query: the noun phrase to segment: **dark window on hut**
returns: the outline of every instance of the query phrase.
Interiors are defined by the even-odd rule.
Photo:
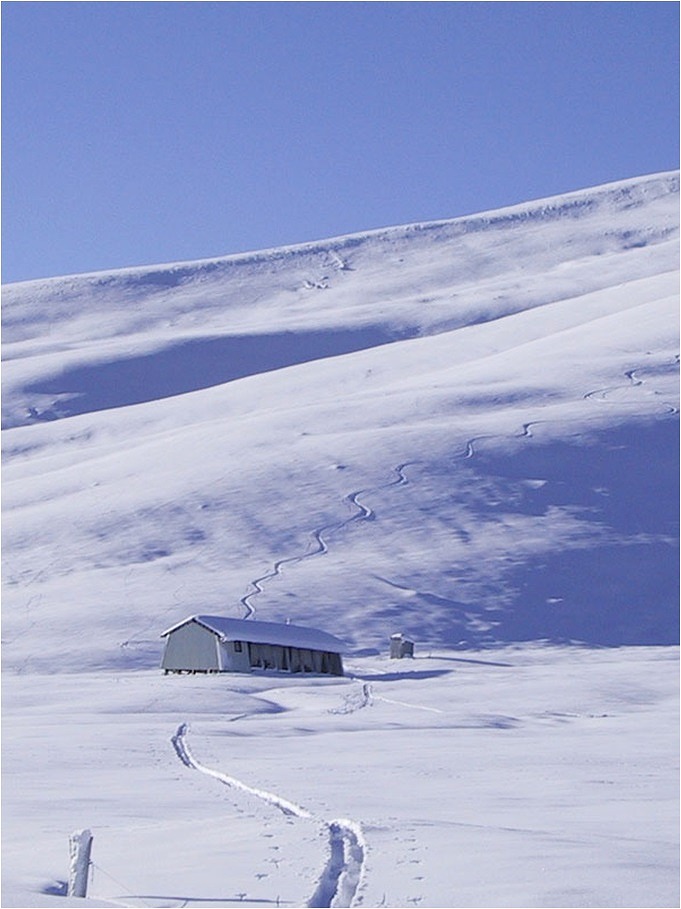
[[[243,650],[243,646],[241,641],[235,641],[234,644],[234,648],[235,652],[237,652],[241,653]]]

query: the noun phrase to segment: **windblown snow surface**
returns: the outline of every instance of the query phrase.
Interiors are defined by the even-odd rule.
[[[636,907],[678,905],[677,781],[678,501],[678,176],[663,173],[464,219],[399,227],[248,255],[23,283],[5,287],[3,309],[3,671],[3,906],[76,906],[64,897],[69,833],[88,826],[94,834],[90,906]],[[160,632],[194,612],[323,628],[348,642],[345,678],[276,675],[162,676]],[[416,640],[415,660],[389,661],[388,638],[399,630]]]

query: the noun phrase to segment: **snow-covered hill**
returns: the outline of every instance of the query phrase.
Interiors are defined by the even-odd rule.
[[[520,666],[548,647],[535,675],[547,689],[538,714],[548,714],[565,675],[616,679],[629,659],[635,663],[627,704],[662,704],[649,723],[668,721],[670,649],[650,650],[657,694],[640,693],[646,670],[636,656],[608,656],[603,666],[575,646],[577,670],[557,645],[673,645],[678,629],[678,174],[661,174],[462,219],[394,228],[248,255],[23,283],[5,287],[3,301],[3,654],[12,741],[9,765],[15,785],[10,816],[10,868],[21,868],[19,893],[56,864],[27,865],[18,852],[39,827],[42,847],[66,825],[96,823],[76,816],[69,766],[82,753],[86,808],[104,825],[127,830],[121,753],[110,765],[95,749],[123,747],[102,716],[115,717],[128,741],[139,723],[166,776],[150,783],[150,765],[130,783],[155,791],[154,821],[176,845],[183,831],[162,826],[173,800],[167,776],[198,768],[167,743],[190,714],[285,715],[283,720],[258,719],[258,736],[295,744],[283,782],[259,756],[251,786],[306,801],[293,770],[308,768],[298,733],[329,734],[328,719],[360,738],[333,733],[333,754],[351,755],[350,739],[369,753],[380,696],[360,724],[345,718],[370,704],[363,676],[381,677],[392,702],[441,718],[431,744],[432,808],[449,774],[443,761],[462,728],[485,728],[479,747],[493,750],[508,715],[522,716],[518,751],[545,741],[527,701],[502,711],[494,682],[481,723],[451,703],[450,674],[467,666],[462,652],[492,647]],[[163,630],[193,612],[315,625],[349,641],[356,681],[335,681],[320,714],[310,682],[242,680],[242,696],[226,680],[197,682],[180,694],[156,677]],[[366,846],[384,877],[346,890],[345,904],[365,897],[365,905],[484,905],[566,905],[599,898],[554,879],[551,898],[521,887],[505,898],[461,880],[456,903],[445,874],[435,884],[387,886],[395,856],[385,839],[391,823],[365,778],[353,793],[352,818],[367,798],[376,831]],[[418,658],[408,673],[390,672],[377,655],[395,630],[415,638]],[[379,722],[398,751],[422,726],[393,715]],[[324,905],[323,854],[295,884]],[[317,819],[343,812],[337,783],[312,798]],[[57,733],[53,725],[78,724],[55,768],[49,758]],[[578,751],[594,708],[581,704],[569,748]],[[426,809],[433,842],[446,842],[447,819]],[[43,814],[56,784],[69,794],[45,827]],[[527,861],[496,838],[490,860]],[[428,768],[407,760],[394,780],[400,785]],[[657,770],[668,807],[668,742]],[[647,905],[664,905],[670,875],[655,865],[664,880]],[[103,808],[96,793],[113,781],[117,807]],[[221,841],[213,834],[192,847],[216,855]],[[626,905],[632,894],[609,891],[609,905]],[[209,789],[196,812],[211,817]],[[305,840],[286,835],[302,855]],[[222,720],[207,736],[227,734]],[[636,725],[619,728],[620,744]],[[131,857],[119,843],[122,868]],[[54,703],[42,706],[45,685]],[[551,813],[565,802],[548,798]],[[309,771],[320,786],[322,767]],[[475,748],[463,764],[471,773]]]
[[[159,631],[188,612],[247,614],[240,602],[280,559],[287,562],[250,602],[261,618],[317,623],[361,648],[379,646],[395,626],[436,645],[533,639],[580,640],[593,644],[668,643],[676,639],[677,325],[677,176],[672,174],[630,181],[471,218],[398,228],[247,256],[21,284],[6,288],[4,302],[5,663],[50,669],[155,663]],[[314,534],[322,529],[328,548],[322,555]]]

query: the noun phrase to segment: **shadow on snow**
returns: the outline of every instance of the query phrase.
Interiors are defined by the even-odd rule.
[[[57,401],[53,408],[33,417],[46,420],[153,401],[219,385],[250,376],[329,357],[342,355],[390,343],[404,336],[380,327],[306,332],[285,332],[268,334],[192,339],[144,355],[73,368],[53,377],[34,384],[28,390],[38,394],[70,397]]]

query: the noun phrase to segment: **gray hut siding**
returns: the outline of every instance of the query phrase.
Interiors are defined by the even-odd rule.
[[[251,666],[249,656],[249,646],[246,642],[234,641],[223,641],[216,637],[215,638],[218,644],[218,653],[219,667],[220,671],[225,671],[248,672]]]
[[[414,642],[406,638],[401,633],[391,634],[390,645],[390,659],[401,659],[405,657],[414,657]]]
[[[191,622],[175,630],[166,639],[166,644],[162,662],[162,668],[171,671],[250,671],[248,643],[232,641],[223,641],[212,631],[195,622]]]
[[[215,634],[195,622],[190,622],[176,630],[166,638],[166,644],[162,662],[162,669],[177,671],[191,669],[206,671],[218,671],[220,667],[218,657],[218,640]]]

